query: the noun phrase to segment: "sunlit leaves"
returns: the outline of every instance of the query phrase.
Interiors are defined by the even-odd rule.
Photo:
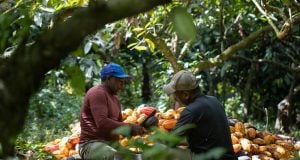
[[[145,46],[136,46],[133,48],[139,51],[143,51],[147,50],[147,47]]]
[[[88,0],[68,0],[64,1],[58,0],[49,0],[47,4],[46,4],[47,6],[55,8],[57,10],[67,7],[82,6],[86,5],[88,2]]]
[[[174,29],[180,38],[181,38],[186,41],[194,41],[196,37],[197,33],[196,32],[196,28],[194,24],[192,16],[183,8],[181,7],[174,7],[171,12],[170,15],[170,16]]]
[[[134,32],[140,32],[144,30],[144,28],[138,27],[134,28],[131,30]]]
[[[70,53],[72,55],[70,56],[77,57],[83,57],[84,56],[84,52],[82,48],[80,46],[78,49]]]
[[[89,42],[85,43],[84,48],[84,53],[86,54],[91,50],[92,46],[92,42],[91,41],[87,41]]]
[[[4,49],[5,51],[5,46],[6,46],[8,42],[7,41],[10,35],[10,31],[8,29],[10,25],[10,24],[13,19],[8,16],[4,15],[0,15],[0,33],[1,31],[0,38],[0,48],[1,54]]]
[[[151,52],[154,52],[155,48],[155,46],[154,42],[147,38],[145,40],[149,46]]]

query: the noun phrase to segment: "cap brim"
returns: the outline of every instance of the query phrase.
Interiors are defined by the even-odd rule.
[[[125,74],[123,75],[116,75],[118,76],[114,75],[114,77],[119,78],[133,78],[129,75]]]
[[[176,90],[171,86],[173,85],[169,83],[169,84],[163,86],[163,91],[168,95],[173,94]]]

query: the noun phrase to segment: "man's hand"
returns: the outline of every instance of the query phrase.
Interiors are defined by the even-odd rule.
[[[148,129],[153,126],[158,126],[158,121],[157,117],[153,116],[152,116],[147,119],[146,120],[143,124],[142,126],[146,128],[147,129]]]
[[[137,135],[141,135],[145,133],[146,133],[146,129],[143,127],[139,125],[133,124],[131,126],[131,133],[133,136]]]

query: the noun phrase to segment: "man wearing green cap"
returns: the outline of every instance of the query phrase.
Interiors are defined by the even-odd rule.
[[[118,140],[118,135],[111,134],[113,130],[121,126],[130,126],[132,135],[136,135],[145,133],[145,129],[139,125],[129,124],[122,122],[121,109],[120,103],[117,95],[124,87],[124,81],[131,77],[125,73],[123,69],[119,64],[114,63],[110,63],[102,68],[101,73],[101,80],[102,84],[95,86],[88,90],[84,98],[81,110],[80,117],[81,132],[80,137],[79,153],[82,158],[86,160],[109,160],[113,159],[116,152],[117,151],[108,144],[112,141]]]
[[[173,77],[170,82],[163,87],[164,92],[169,95],[173,94],[176,100],[186,106],[182,112],[175,126],[174,131],[181,127],[190,123],[196,127],[179,132],[175,132],[180,136],[185,136],[187,140],[191,153],[189,158],[186,157],[185,159],[196,159],[197,155],[204,153],[214,148],[220,147],[225,149],[225,154],[219,159],[226,160],[232,160],[236,159],[234,154],[229,127],[226,115],[224,109],[221,104],[216,97],[206,95],[202,94],[199,86],[195,76],[189,71],[182,70],[177,73]]]

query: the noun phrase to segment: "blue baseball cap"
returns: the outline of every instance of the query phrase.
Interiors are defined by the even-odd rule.
[[[111,77],[124,78],[130,78],[130,76],[126,74],[124,70],[119,64],[114,63],[110,63],[108,64],[102,68],[100,78],[108,77],[113,76]]]

